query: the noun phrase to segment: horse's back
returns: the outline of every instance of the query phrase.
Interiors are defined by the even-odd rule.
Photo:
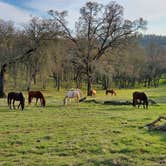
[[[20,93],[14,92],[9,92],[8,94],[8,98],[17,98],[20,94]],[[21,93],[21,94],[22,94],[23,93]]]
[[[142,99],[147,99],[147,95],[143,92],[141,92],[135,91],[137,92],[133,92],[133,98]]]
[[[16,92],[10,92],[9,91],[8,96],[12,96],[16,94]]]
[[[43,98],[43,94],[39,91],[30,91],[28,92],[29,96],[36,97],[41,97],[42,96]]]
[[[70,98],[76,97],[76,96],[80,95],[78,90],[71,90],[67,92],[66,96]]]

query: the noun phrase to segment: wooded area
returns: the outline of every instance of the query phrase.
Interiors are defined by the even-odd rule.
[[[34,17],[29,24],[20,29],[16,28],[11,21],[0,20],[0,63],[1,67],[0,80],[0,97],[4,97],[5,95],[4,89],[5,73],[7,73],[15,88],[20,85],[20,80],[23,88],[26,89],[30,89],[32,83],[37,84],[42,82],[42,88],[46,88],[48,79],[53,77],[55,87],[59,90],[64,86],[63,82],[71,86],[71,82],[75,82],[75,87],[81,88],[83,82],[87,84],[87,95],[89,95],[93,84],[100,84],[105,90],[113,86],[120,88],[134,87],[136,85],[148,87],[153,86],[157,87],[162,75],[166,73],[166,46],[156,43],[150,43],[145,46],[140,45],[141,38],[144,38],[139,31],[139,29],[146,29],[146,22],[142,18],[132,21],[123,19],[123,7],[115,2],[111,2],[106,6],[93,2],[88,2],[85,6],[80,9],[80,17],[76,23],[76,27],[74,31],[69,28],[66,20],[67,12],[65,11],[60,12],[51,10],[48,12],[49,16],[47,19]]]

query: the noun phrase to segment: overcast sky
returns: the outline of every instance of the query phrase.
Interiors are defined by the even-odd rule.
[[[46,12],[50,9],[57,10],[67,10],[69,15],[68,18],[69,24],[71,27],[74,25],[74,21],[79,17],[79,9],[88,1],[86,0],[0,0],[0,19],[8,20],[12,20],[16,23],[21,25],[27,22],[31,17],[32,16],[42,16],[42,17],[46,16]],[[124,7],[124,17],[131,20],[136,19],[142,17],[146,20],[148,21],[148,28],[146,32],[146,34],[166,35],[166,0],[115,0]],[[107,4],[110,0],[95,0],[95,2],[98,2],[103,4]]]

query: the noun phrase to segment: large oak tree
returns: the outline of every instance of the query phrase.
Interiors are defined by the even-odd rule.
[[[123,12],[123,7],[115,2],[113,1],[104,6],[104,5],[94,2],[87,2],[84,7],[80,8],[80,16],[76,24],[75,34],[74,32],[73,34],[67,26],[65,17],[67,14],[65,11],[61,12],[50,10],[49,13],[52,17],[54,22],[58,24],[61,28],[62,33],[61,34],[75,44],[75,50],[76,58],[75,62],[76,62],[81,66],[82,70],[87,76],[87,95],[91,95],[92,84],[94,68],[101,58],[107,51],[111,51],[115,48],[119,47],[122,44],[126,42],[138,33],[138,30],[143,27],[147,23],[142,19],[132,21],[124,19]]]

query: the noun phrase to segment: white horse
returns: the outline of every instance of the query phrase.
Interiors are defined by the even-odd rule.
[[[81,93],[80,89],[72,89],[68,91],[64,98],[64,105],[68,104],[67,103],[67,101],[68,99],[71,103],[71,99],[75,98],[76,99],[76,103],[79,103],[80,98],[81,94]]]

